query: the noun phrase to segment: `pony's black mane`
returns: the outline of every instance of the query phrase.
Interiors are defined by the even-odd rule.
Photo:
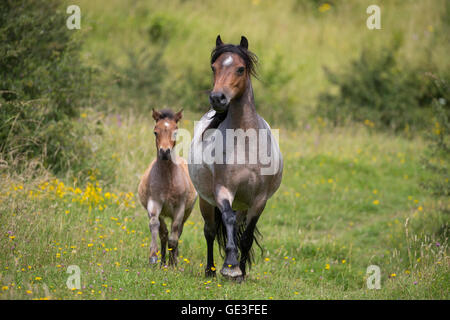
[[[257,56],[253,53],[245,48],[239,45],[227,44],[222,44],[214,48],[211,53],[211,65],[224,53],[229,52],[234,53],[238,55],[243,59],[249,74],[257,78],[256,68],[258,60]],[[211,119],[212,120],[205,130],[203,131],[202,136],[205,131],[209,129],[217,129],[220,124],[227,116],[227,112],[219,113],[217,111]]]
[[[229,52],[234,53],[238,55],[243,59],[246,66],[247,70],[249,70],[250,74],[257,77],[256,67],[258,59],[256,55],[250,51],[243,47],[239,45],[227,44],[222,44],[224,45],[217,46],[212,50],[211,55],[211,65],[224,53]]]

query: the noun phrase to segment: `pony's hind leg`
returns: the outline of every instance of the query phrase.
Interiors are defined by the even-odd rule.
[[[207,244],[207,264],[205,269],[205,273],[206,277],[214,277],[216,274],[215,270],[214,257],[214,242],[216,235],[215,214],[215,210],[219,209],[211,205],[206,201],[199,196],[199,202],[200,210],[202,214],[204,221],[204,234]]]
[[[265,199],[260,201],[256,201],[251,208],[247,211],[246,224],[245,229],[240,238],[240,249],[241,253],[240,262],[240,268],[243,274],[243,278],[246,274],[246,264],[247,262],[251,263],[252,258],[251,251],[252,245],[255,238],[254,234],[256,227],[257,222],[261,214],[264,209],[266,203]]]
[[[159,203],[153,200],[149,199],[147,206],[148,215],[150,220],[149,224],[149,228],[151,233],[151,240],[150,251],[149,264],[153,264],[157,263],[158,257],[157,259],[158,245],[158,236],[160,225],[159,217],[162,207]]]

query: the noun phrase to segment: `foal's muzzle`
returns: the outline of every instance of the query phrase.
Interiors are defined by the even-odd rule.
[[[220,113],[225,112],[227,108],[229,103],[229,100],[226,95],[222,92],[211,92],[209,97],[211,105],[215,111]]]
[[[162,160],[169,160],[171,157],[171,150],[170,148],[166,149],[160,148],[159,151],[159,155]]]

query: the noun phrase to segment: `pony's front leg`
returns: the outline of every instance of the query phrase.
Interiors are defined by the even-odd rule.
[[[219,208],[221,212],[222,216],[222,221],[225,226],[227,239],[226,242],[225,252],[226,252],[225,260],[223,266],[221,270],[221,274],[226,277],[233,279],[240,279],[242,275],[242,272],[238,264],[238,249],[236,241],[237,240],[236,229],[236,212],[233,211],[229,200],[223,200]]]
[[[148,202],[147,207],[148,215],[150,220],[149,224],[149,228],[151,233],[151,240],[150,251],[149,264],[153,264],[157,263],[158,259],[157,255],[158,251],[158,236],[160,225],[159,217],[162,207],[158,202],[150,199]]]
[[[168,244],[169,250],[169,265],[175,266],[177,265],[178,249],[178,241],[183,229],[183,224],[185,209],[185,205],[183,204],[176,208],[174,212],[173,223],[172,221],[171,232],[169,238]]]

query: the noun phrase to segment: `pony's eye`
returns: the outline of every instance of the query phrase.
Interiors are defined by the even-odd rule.
[[[244,67],[240,67],[237,69],[237,73],[240,75],[242,75],[244,72],[245,68]]]
[[[216,70],[214,66],[211,66],[211,68],[214,74],[216,71]]]
[[[155,130],[154,133],[155,137],[157,134],[157,132]]]

